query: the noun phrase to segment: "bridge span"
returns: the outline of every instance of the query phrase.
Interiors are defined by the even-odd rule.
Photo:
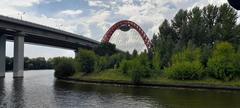
[[[91,49],[101,43],[99,42],[85,37],[81,35],[78,35],[64,31],[45,26],[26,21],[16,19],[0,15],[0,77],[5,77],[5,67],[6,61],[5,63],[6,51],[6,41],[9,40],[14,42],[14,61],[13,72],[14,72],[13,76],[14,78],[19,77],[23,77],[24,65],[24,44],[25,42],[34,44],[45,45],[56,47],[58,47],[68,49],[75,51],[79,48],[82,48]]]

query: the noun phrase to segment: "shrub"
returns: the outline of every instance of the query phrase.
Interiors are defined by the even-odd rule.
[[[132,79],[133,82],[136,83],[140,83],[143,78],[150,77],[151,75],[151,71],[149,67],[149,63],[147,57],[147,55],[145,54],[141,54],[140,56],[135,58],[131,60],[123,60],[120,64],[120,69],[124,74],[128,74],[131,75]]]
[[[146,77],[145,76],[144,72],[145,74],[147,72],[146,67],[143,66],[145,65],[143,65],[136,59],[134,60],[129,61],[128,65],[129,64],[128,66],[127,64],[129,71],[128,69],[128,73],[132,74],[131,75],[131,79],[133,83],[137,83],[136,84],[141,82],[142,78]]]
[[[96,56],[94,52],[89,50],[85,50],[81,49],[78,54],[76,58],[77,67],[78,71],[85,73],[89,73],[94,71],[94,68],[96,61],[97,56]]]
[[[106,66],[107,69],[113,68],[117,67],[115,68],[118,68],[120,63],[124,57],[124,55],[123,55],[119,53],[120,54],[115,54],[109,57],[107,58],[109,58],[107,63]]]
[[[179,52],[172,56],[172,63],[182,62],[183,61],[187,61],[191,62],[196,60],[200,60],[201,54],[201,50],[199,48],[195,48],[189,47],[183,50],[184,51]]]
[[[212,47],[210,46],[205,45],[205,46],[202,47],[201,51],[201,55],[200,59],[201,63],[205,66],[203,67],[207,67],[207,63],[211,55],[212,51]]]
[[[202,65],[199,61],[189,62],[190,61],[186,61],[182,62],[174,64],[170,67],[165,69],[165,72],[170,76],[168,77],[174,79],[179,80],[198,80],[202,78],[204,74],[204,69]]]
[[[164,70],[168,76],[170,78],[180,80],[198,80],[202,78],[203,78],[204,74],[204,68],[200,61],[201,53],[199,48],[188,47],[181,52],[179,52],[172,56],[172,65]]]
[[[54,75],[56,78],[60,78],[72,76],[75,72],[74,64],[74,60],[71,58],[58,58],[58,64],[57,62],[55,67],[54,65],[55,72]]]
[[[209,59],[208,64],[208,68],[210,76],[215,77],[213,78],[220,79],[226,81],[232,80],[238,76],[239,76],[240,70],[240,55],[236,53],[235,52],[233,47],[230,43],[224,42],[223,42],[216,44],[216,45],[213,51],[212,57]]]
[[[122,54],[115,54],[111,56],[98,56],[97,60],[95,64],[95,68],[94,71],[99,72],[104,70],[107,69],[119,68],[120,63],[124,57],[124,55]]]
[[[100,72],[106,69],[107,69],[106,65],[108,62],[108,57],[106,56],[101,56],[103,57],[98,57],[98,58],[95,64],[94,71],[96,72]]]
[[[136,58],[140,63],[141,67],[145,67],[141,69],[138,70],[142,70],[142,74],[144,78],[147,78],[152,76],[153,72],[152,67],[153,67],[151,61],[153,60],[151,59],[150,59],[148,54],[145,52],[146,53],[142,53]]]
[[[132,79],[133,82],[135,83],[139,83],[141,80],[143,76],[142,73],[143,70],[141,65],[140,62],[135,59],[133,60],[123,60],[120,64],[120,70],[121,70],[123,74],[127,74],[131,75]]]
[[[161,62],[159,61],[161,61],[159,52],[155,51],[152,61],[152,64],[155,72],[156,71],[157,73],[161,72]]]
[[[141,82],[142,78],[142,71],[144,71],[139,69],[141,68],[136,68],[132,70],[131,69],[131,74],[133,83],[137,84]]]
[[[134,62],[136,61],[130,60],[124,60],[120,63],[120,67],[119,67],[123,74],[130,74],[130,69],[131,71],[133,67],[134,69]]]

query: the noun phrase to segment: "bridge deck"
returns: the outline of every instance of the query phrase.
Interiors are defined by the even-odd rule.
[[[8,35],[7,39],[13,40],[13,36],[20,32],[24,33],[26,35],[25,38],[25,42],[27,42],[35,44],[49,45],[52,46],[65,48],[70,49],[76,49],[80,47],[85,48],[92,48],[99,44],[100,42],[94,40],[83,36],[64,31],[49,27],[38,24],[32,23],[33,22],[24,21],[13,18],[8,17],[0,15],[0,32]]]

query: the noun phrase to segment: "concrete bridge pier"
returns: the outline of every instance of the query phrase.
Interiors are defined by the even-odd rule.
[[[76,58],[79,52],[78,48],[77,50],[74,50],[75,55],[75,59]]]
[[[6,36],[4,34],[0,34],[0,78],[1,78],[5,77],[5,73],[6,69],[5,71],[6,59]]]
[[[23,33],[19,33],[15,36],[14,37],[14,57],[13,72],[13,77],[16,78],[23,78],[24,64],[24,35]]]

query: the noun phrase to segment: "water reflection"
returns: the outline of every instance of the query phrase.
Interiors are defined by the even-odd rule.
[[[23,108],[25,107],[24,94],[23,80],[24,82],[23,78],[14,78],[12,85],[11,101],[10,106],[12,108]]]
[[[3,108],[1,107],[6,107],[7,103],[6,105],[5,96],[6,96],[5,91],[6,93],[5,89],[4,78],[0,78],[0,107]]]
[[[130,93],[136,93],[134,88],[120,87],[101,85],[77,84],[60,81],[56,80],[54,84],[55,93],[56,99],[62,98],[62,100],[68,100],[72,103],[73,102],[75,107],[76,106],[88,108],[113,108],[111,107],[121,108],[134,107],[139,108],[151,106],[145,96],[145,101],[141,101],[142,100],[137,98],[142,98]],[[59,105],[64,106],[72,106],[74,105],[67,103],[63,104],[62,102],[57,104]],[[137,100],[138,100],[140,101],[136,101]]]
[[[204,108],[238,108],[239,105],[240,93],[238,92],[219,91],[199,90],[182,89],[164,88],[152,88],[136,87],[116,86],[108,85],[88,84],[82,83],[78,84],[60,81],[56,80],[54,84],[55,95],[58,96],[62,95],[63,100],[67,99],[73,102],[75,101],[66,97],[75,97],[78,101],[77,105],[86,105],[83,107],[95,107],[99,106],[104,107],[114,107],[118,108],[119,106],[124,107],[130,107],[139,108],[146,107],[169,108],[167,107],[176,108],[202,108],[204,105]]]
[[[0,79],[0,108],[66,108],[239,108],[240,92],[238,91],[235,92],[231,91],[192,90],[186,89],[160,88],[146,88],[142,87],[120,86],[94,84],[78,83],[66,82],[54,79],[53,75],[53,71],[46,70],[44,71],[33,71],[25,72],[25,76],[24,79],[13,79],[12,74],[8,74],[5,79]]]

